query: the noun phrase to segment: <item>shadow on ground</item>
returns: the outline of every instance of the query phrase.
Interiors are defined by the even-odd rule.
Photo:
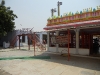
[[[71,56],[70,59],[70,61],[68,61],[68,57],[66,57],[68,56],[64,57],[57,53],[54,53],[43,51],[38,52],[40,51],[36,51],[36,55],[39,56],[48,56],[51,58],[49,59],[40,59],[45,61],[52,62],[62,64],[71,66],[83,68],[88,69],[100,71],[100,59],[89,58],[85,57]],[[32,52],[33,54],[34,57],[34,53],[33,52],[35,51],[31,50],[27,51],[29,50],[20,50],[24,52],[26,51],[26,54],[28,52]],[[38,54],[39,52],[40,54]],[[19,51],[19,50],[18,49],[18,51]],[[2,53],[2,52],[1,51],[1,53]],[[18,53],[17,52],[17,54],[18,54]],[[43,54],[41,54],[41,53],[42,53]],[[10,55],[11,55],[11,54],[10,53]],[[15,54],[14,55],[15,57]],[[25,55],[24,54],[24,56],[25,56]],[[30,55],[29,54],[29,56],[30,56]]]
[[[0,75],[13,75],[1,69],[0,70]]]
[[[64,57],[59,54],[56,54],[44,52],[42,55],[47,55],[51,57],[51,59],[46,59],[45,61],[53,62],[62,64],[67,65],[74,66],[75,67],[79,67],[87,69],[95,70],[100,71],[100,59],[90,58],[84,57],[74,56],[70,56],[70,60],[68,62],[68,57],[66,57],[68,56]]]

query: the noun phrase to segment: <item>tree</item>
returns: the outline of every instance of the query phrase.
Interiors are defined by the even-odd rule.
[[[15,18],[17,18],[17,17],[13,12],[13,10],[10,10],[10,7],[6,7],[5,5],[5,1],[3,0],[2,0],[0,6],[0,37],[4,36],[9,32],[13,31],[15,27],[15,23],[14,22]]]

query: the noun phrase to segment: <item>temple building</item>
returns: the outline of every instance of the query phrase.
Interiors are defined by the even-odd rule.
[[[67,53],[69,52],[70,54],[87,55],[95,55],[93,54],[98,55],[100,52],[99,53],[100,37],[100,6],[97,6],[96,10],[94,7],[94,9],[90,8],[85,9],[82,11],[78,12],[78,11],[75,13],[70,12],[66,14],[59,16],[53,16],[52,18],[48,18],[47,20],[47,24],[46,27],[43,28],[46,30],[47,30],[47,37],[48,51],[55,52],[60,52],[58,53],[64,52],[62,53]],[[95,41],[98,45],[95,46]]]

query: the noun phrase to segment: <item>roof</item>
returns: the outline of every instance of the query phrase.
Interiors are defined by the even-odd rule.
[[[45,30],[49,30],[58,29],[69,28],[73,28],[71,27],[75,28],[83,26],[89,26],[96,25],[100,25],[100,20],[92,20],[90,21],[77,22],[73,23],[63,24],[58,25],[48,26],[44,27]]]

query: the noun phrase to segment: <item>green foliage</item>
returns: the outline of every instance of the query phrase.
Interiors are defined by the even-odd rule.
[[[5,5],[5,1],[3,0],[2,1],[0,5],[0,37],[5,36],[8,32],[13,31],[15,27],[15,23],[14,22],[15,18],[17,18],[17,17],[13,12],[13,10],[10,10],[10,7],[6,7]]]

